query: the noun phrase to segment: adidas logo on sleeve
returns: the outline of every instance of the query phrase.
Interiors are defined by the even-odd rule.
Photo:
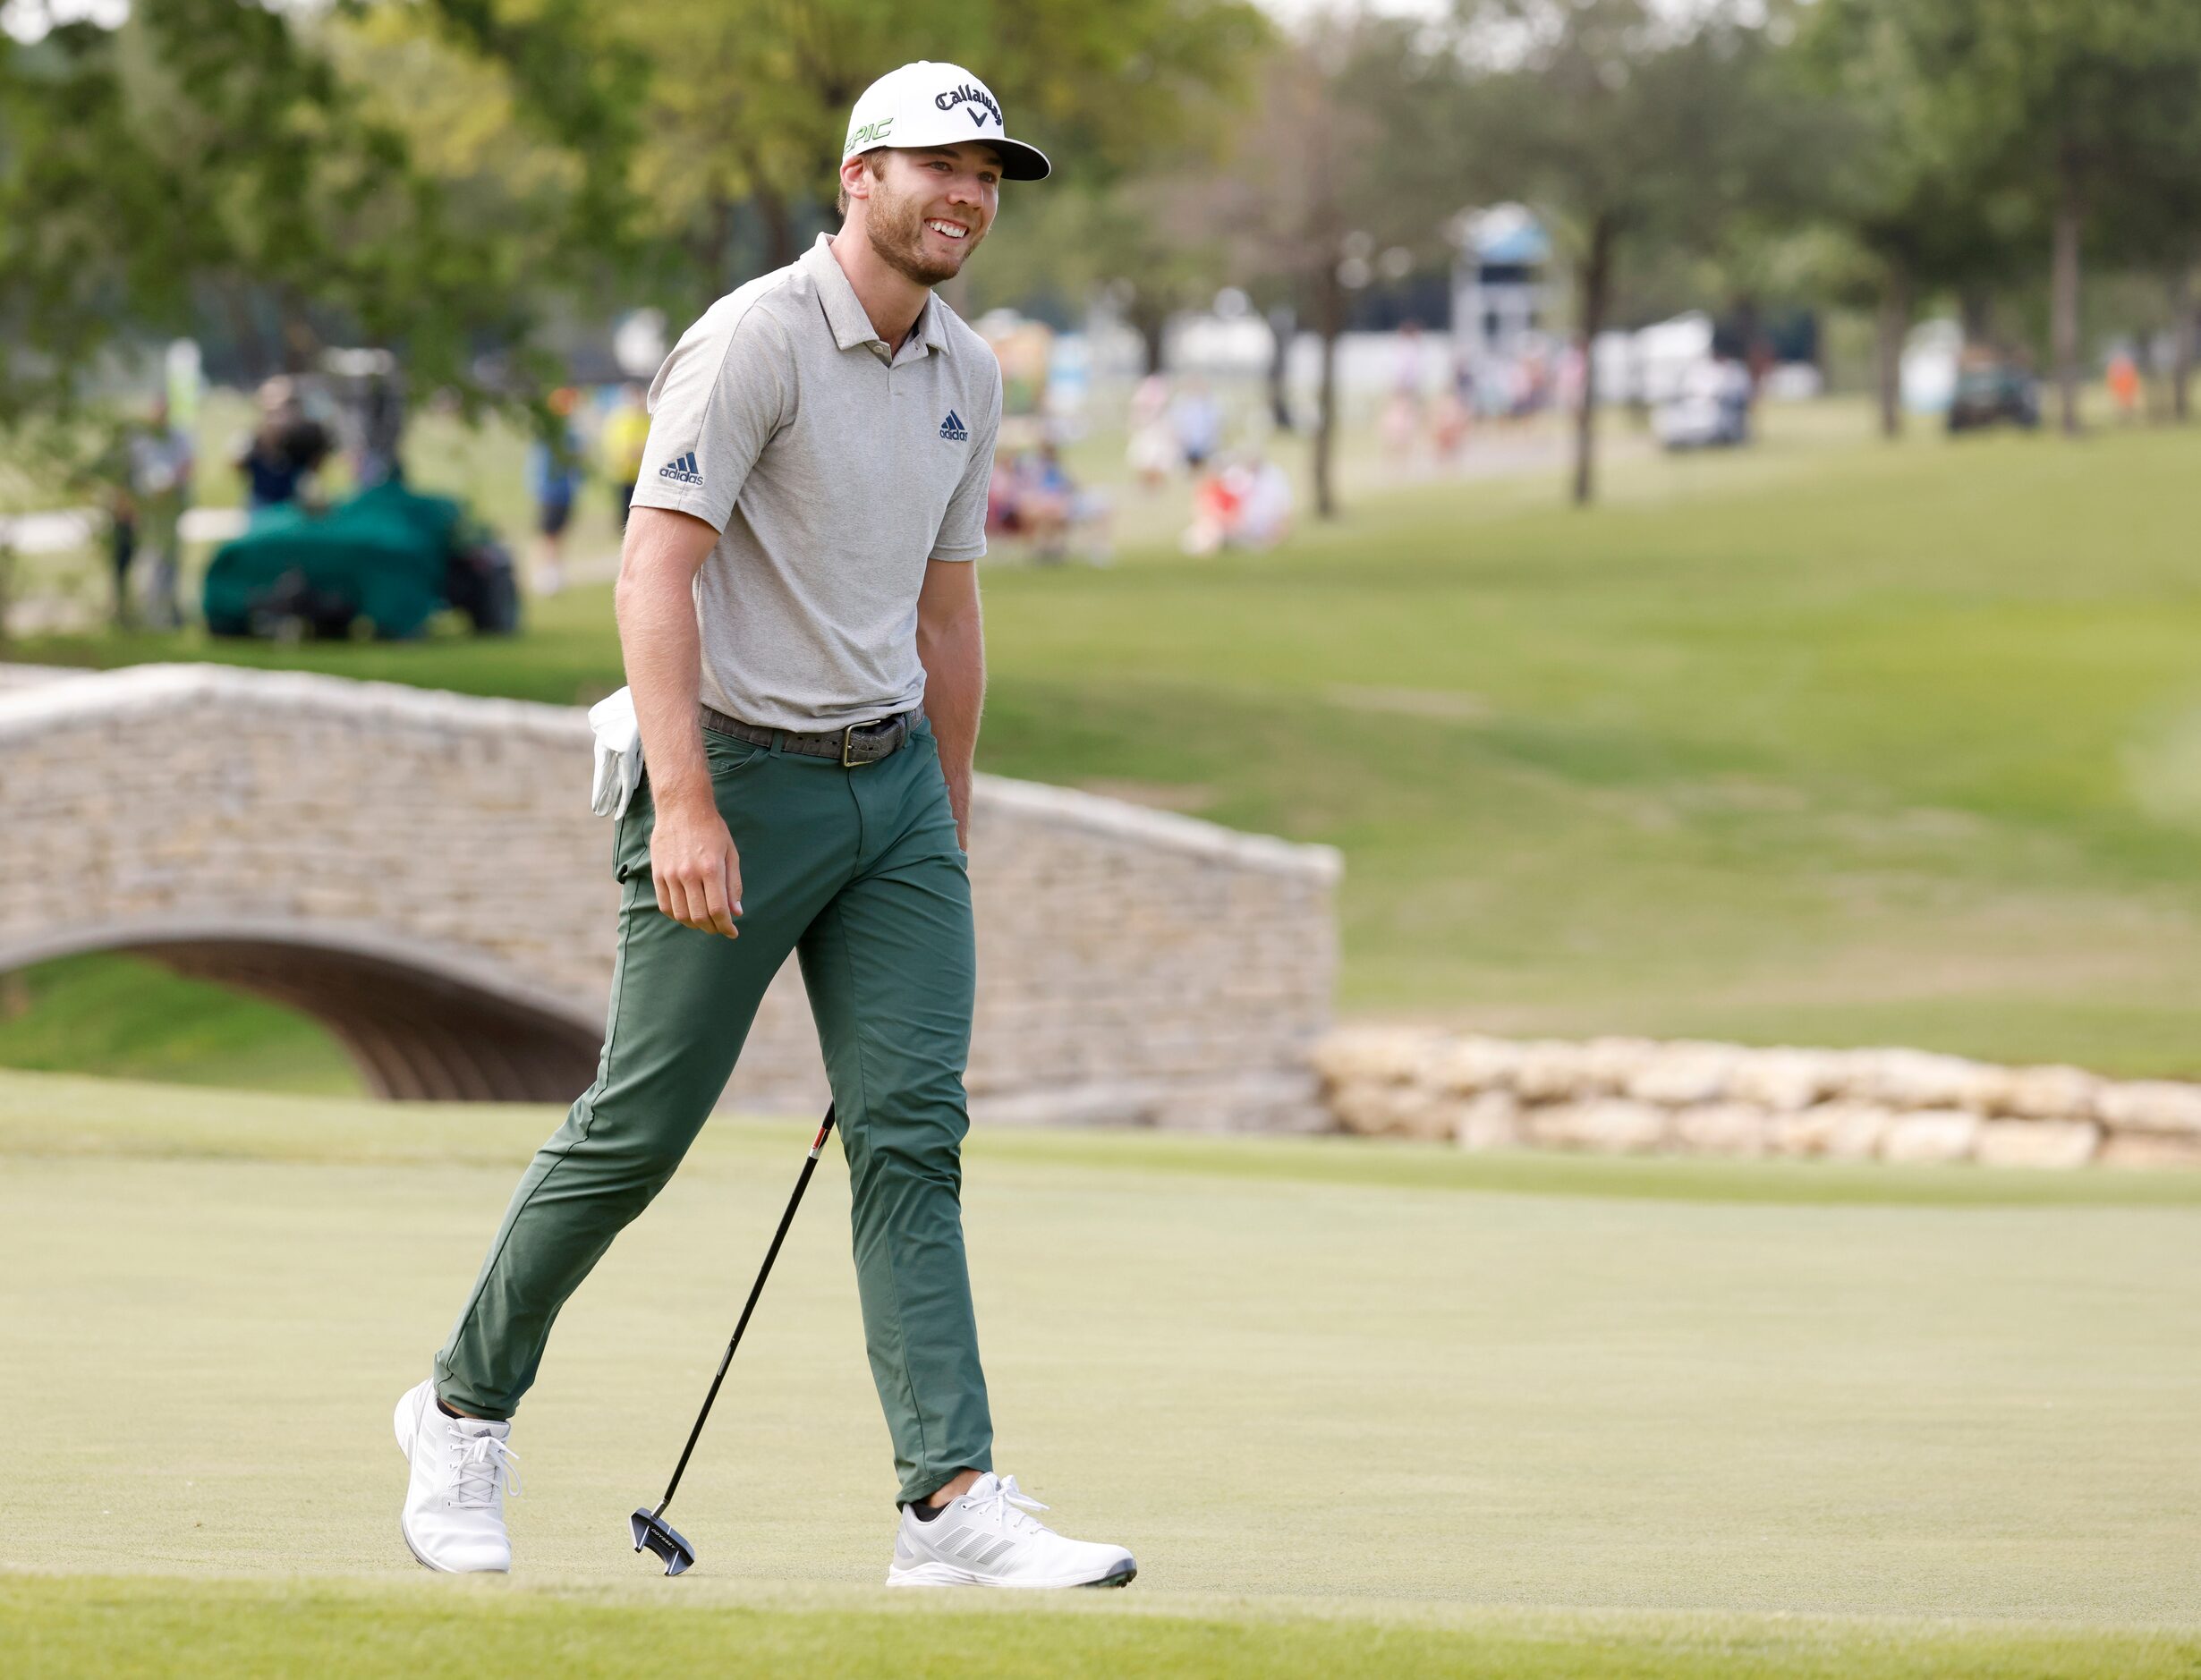
[[[676,482],[701,487],[703,482],[693,452],[689,452],[659,469],[659,476]]]
[[[939,427],[939,435],[943,439],[957,442],[968,441],[969,434],[967,428],[956,411],[951,410]]]

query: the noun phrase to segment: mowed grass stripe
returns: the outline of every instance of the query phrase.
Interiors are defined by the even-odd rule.
[[[2190,1208],[1797,1206],[1595,1196],[1492,1195],[1253,1175],[1120,1169],[977,1152],[963,1195],[1003,1467],[1056,1507],[1065,1529],[1131,1543],[1148,1593],[1186,1595],[1185,1614],[1234,1621],[1273,1601],[1373,1600],[1382,1619],[1445,1606],[2072,1619],[2117,1626],[2196,1623],[2201,1586],[2201,1479],[2188,1441],[2201,1391],[2201,1215]],[[387,1412],[447,1328],[516,1178],[515,1127],[543,1115],[487,1112],[498,1148],[471,1161],[10,1154],[0,1175],[0,1406],[13,1447],[0,1569],[221,1577],[412,1575],[393,1520],[403,1476]],[[803,1127],[718,1125],[568,1306],[518,1430],[528,1493],[513,1509],[523,1578],[626,1591],[648,1577],[625,1539],[625,1515],[662,1486],[801,1156]],[[829,1159],[794,1231],[676,1509],[704,1561],[688,1586],[736,1591],[787,1582],[876,1588],[890,1542],[892,1478],[854,1299],[841,1165]],[[297,1101],[288,1124],[310,1133],[321,1106]]]
[[[1134,1674],[1167,1680],[1350,1680],[1354,1676],[1489,1676],[1524,1680],[1935,1680],[1961,1676],[2051,1680],[2180,1680],[2201,1667],[2201,1637],[2173,1633],[1698,1616],[1506,1615],[1416,1618],[1298,1615],[1251,1607],[1228,1614],[1147,1609],[1134,1602],[882,1603],[879,1595],[824,1597],[804,1607],[717,1602],[677,1586],[607,1599],[456,1582],[412,1588],[0,1576],[0,1637],[18,1680],[72,1680],[87,1674],[198,1680],[285,1680],[301,1674],[478,1680],[485,1672],[603,1676],[659,1674],[894,1676],[962,1680],[1050,1676],[1099,1680]]]
[[[972,1160],[1075,1170],[1194,1175],[1368,1188],[1806,1206],[2024,1207],[2201,1207],[2201,1172],[2061,1171],[1802,1161],[1751,1161],[1559,1155],[1526,1151],[1470,1153],[1448,1145],[1344,1138],[1229,1137],[1120,1130],[1007,1129],[979,1127],[965,1146]],[[563,1117],[556,1107],[525,1106],[392,1104],[248,1092],[215,1092],[83,1076],[0,1072],[0,1156],[244,1160],[327,1166],[521,1166]],[[815,1122],[723,1116],[705,1128],[693,1159],[748,1171],[783,1158]]]

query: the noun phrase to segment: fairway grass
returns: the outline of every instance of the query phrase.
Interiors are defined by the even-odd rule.
[[[808,1121],[720,1119],[568,1308],[515,1434],[528,1490],[512,1509],[521,1572],[509,1582],[434,1581],[412,1565],[395,1531],[403,1473],[387,1413],[446,1328],[525,1156],[557,1118],[548,1109],[396,1106],[0,1075],[0,1409],[11,1433],[0,1561],[0,1672],[26,1674],[603,1673],[1808,1675],[2190,1675],[2201,1667],[2201,1188],[2175,1175],[1835,1173],[1753,1164],[1494,1160],[1376,1144],[1013,1132],[973,1140],[965,1201],[1000,1455],[1070,1532],[1126,1540],[1143,1565],[1129,1592],[1003,1603],[888,1598],[878,1589],[893,1523],[888,1444],[863,1357],[837,1159],[828,1157],[674,1511],[702,1562],[678,1583],[654,1578],[623,1538],[625,1513],[659,1490],[803,1150]]]
[[[1399,1676],[1492,1676],[1492,1680],[1923,1680],[1984,1676],[2002,1680],[2188,1680],[2201,1663],[2201,1636],[2178,1631],[1615,1613],[1445,1612],[1186,1600],[1083,1602],[1074,1599],[891,1601],[884,1592],[722,1591],[660,1582],[617,1589],[533,1589],[500,1582],[260,1583],[0,1576],[0,1642],[17,1680],[75,1680],[83,1675],[177,1676],[179,1680],[287,1680],[299,1675],[479,1680],[485,1675],[910,1676],[921,1680],[1114,1680],[1125,1675],[1188,1680],[1382,1680]]]

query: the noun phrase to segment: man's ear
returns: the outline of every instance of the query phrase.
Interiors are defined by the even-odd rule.
[[[868,199],[873,178],[870,169],[870,158],[860,153],[845,159],[840,167],[839,174],[842,189],[852,200],[860,199]]]

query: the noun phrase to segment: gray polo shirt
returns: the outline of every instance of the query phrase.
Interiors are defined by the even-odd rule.
[[[897,353],[890,356],[822,236],[798,261],[719,299],[683,336],[657,375],[650,395],[650,430],[633,502],[701,517],[721,533],[695,582],[703,702],[761,726],[812,731],[883,717],[917,704],[925,683],[915,645],[917,603],[929,560],[973,561],[983,554],[987,495],[1002,399],[999,366],[986,344],[935,295]]]

